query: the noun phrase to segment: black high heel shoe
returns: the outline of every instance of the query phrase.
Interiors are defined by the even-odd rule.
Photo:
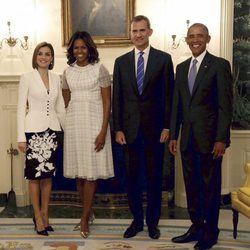
[[[38,235],[47,236],[49,235],[46,229],[39,231],[37,229],[36,220],[34,216],[33,218],[34,228]]]
[[[45,227],[45,230],[50,232],[54,232],[54,231],[53,227],[49,225],[50,226]]]

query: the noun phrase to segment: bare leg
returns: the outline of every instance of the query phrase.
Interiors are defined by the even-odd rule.
[[[41,212],[43,220],[44,225],[46,228],[49,224],[48,210],[50,198],[52,185],[52,178],[45,178],[47,179],[43,179],[40,181],[41,195]]]
[[[84,182],[83,184],[84,180],[82,179],[76,179],[76,184],[77,190],[79,193],[81,203],[83,203],[83,197],[84,191],[83,193],[84,187]]]
[[[82,206],[83,207],[84,207],[84,203],[83,205],[84,199],[84,185],[85,184],[81,183],[85,181],[82,179],[76,179],[77,190],[79,193]],[[92,208],[91,210],[90,218],[89,220],[90,224],[92,224],[94,219],[94,213]]]
[[[84,189],[83,194],[84,192],[83,199],[83,212],[81,218],[81,232],[89,232],[89,219],[91,214],[92,208],[93,203],[96,190],[97,186],[97,181],[92,181],[84,180],[83,185],[84,185]]]
[[[81,204],[82,204],[82,208],[84,207],[83,203],[84,191],[83,192],[84,188],[84,180],[82,179],[76,179],[76,182],[77,190],[79,193]],[[92,208],[91,213],[89,220],[89,223],[90,225],[94,223],[93,222],[95,218],[94,213]],[[77,231],[81,229],[80,228],[81,223],[79,223],[81,222],[77,223],[73,230],[73,231]]]
[[[44,226],[41,212],[40,207],[40,180],[29,180],[29,191],[31,199],[34,212],[34,214],[36,222],[37,230],[40,231],[44,230]]]

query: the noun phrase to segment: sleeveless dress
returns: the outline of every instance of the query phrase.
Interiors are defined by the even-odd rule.
[[[91,180],[106,179],[114,176],[113,160],[112,155],[111,142],[110,127],[108,127],[104,148],[99,152],[95,152],[95,140],[101,129],[103,120],[103,106],[101,93],[101,89],[110,86],[111,82],[109,74],[106,68],[100,63],[93,64],[82,67],[74,64],[66,69],[63,74],[62,87],[64,89],[69,89],[71,93],[71,98],[66,113],[64,136],[64,176],[68,178],[81,178]]]

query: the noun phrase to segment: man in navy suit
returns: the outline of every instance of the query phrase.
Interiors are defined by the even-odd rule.
[[[146,17],[141,15],[133,18],[131,25],[131,39],[135,47],[132,51],[125,54],[117,58],[114,65],[113,82],[113,110],[114,130],[116,134],[116,142],[123,146],[125,153],[125,162],[127,173],[128,199],[131,212],[133,216],[133,221],[124,234],[125,239],[135,236],[139,232],[143,230],[144,220],[144,214],[142,200],[142,188],[139,184],[142,173],[146,175],[147,193],[147,200],[146,223],[148,227],[149,236],[154,239],[160,238],[160,232],[158,226],[161,210],[162,170],[164,144],[168,139],[169,135],[170,117],[174,77],[172,60],[170,55],[162,51],[156,49],[149,45],[149,39],[153,31],[150,26],[150,20]],[[140,53],[143,58],[144,63],[142,67],[144,72],[143,78],[143,82],[139,88],[138,84],[137,75],[140,70],[136,68],[139,63]]]
[[[180,146],[182,165],[187,198],[188,210],[192,224],[188,231],[183,235],[175,237],[171,240],[176,243],[182,243],[196,241],[195,249],[209,249],[217,242],[219,231],[218,225],[221,187],[221,168],[222,158],[226,149],[230,143],[230,129],[232,114],[232,81],[230,65],[228,61],[222,58],[216,57],[206,51],[206,46],[210,39],[209,33],[207,27],[200,23],[195,23],[188,29],[186,41],[192,53],[192,57],[177,66],[171,119],[169,148],[171,153],[176,154],[177,142],[180,125],[181,127],[181,139]],[[196,77],[192,83],[193,69],[197,71]],[[193,68],[193,61],[195,61],[195,67]]]

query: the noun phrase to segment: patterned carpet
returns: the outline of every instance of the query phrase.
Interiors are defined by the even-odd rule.
[[[36,250],[126,250],[167,250],[171,249],[182,250],[186,250],[193,249],[193,244],[174,244],[170,241],[172,237],[181,234],[185,232],[189,226],[189,222],[186,220],[161,220],[160,223],[161,236],[159,240],[151,240],[148,236],[146,227],[135,238],[126,240],[122,238],[123,233],[129,224],[131,220],[123,219],[96,219],[91,227],[91,236],[86,240],[80,237],[79,232],[73,230],[74,226],[80,220],[74,219],[50,219],[56,232],[50,233],[50,237],[38,236],[34,231],[34,227],[30,218],[20,219],[15,219],[1,218],[0,225],[0,250],[14,249],[17,250],[31,249]],[[240,229],[238,232],[238,236],[237,240],[232,239],[232,229],[222,228],[219,237],[218,244],[212,249],[217,250],[237,250],[250,249],[250,230]]]

